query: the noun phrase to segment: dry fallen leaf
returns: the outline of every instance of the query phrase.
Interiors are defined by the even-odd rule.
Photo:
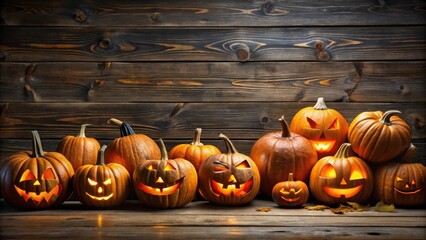
[[[374,211],[383,212],[393,212],[395,208],[396,207],[392,204],[389,205],[384,203],[381,201],[377,203],[374,208],[376,210]]]
[[[338,206],[340,207],[334,208],[330,208],[330,211],[335,214],[341,214],[349,212],[352,212],[353,210],[354,209],[349,206],[343,205]]]
[[[266,208],[259,208],[255,210],[257,211],[262,212],[266,212],[264,213],[271,211],[271,208],[270,208],[264,207]]]
[[[358,211],[367,211],[369,210],[369,206],[365,206],[355,202],[347,202],[347,203],[353,210]]]
[[[329,207],[324,205],[316,205],[314,206],[306,206],[305,209],[310,210],[323,211],[321,210],[329,209]]]

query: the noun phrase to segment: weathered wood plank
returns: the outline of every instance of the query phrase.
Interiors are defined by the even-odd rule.
[[[425,40],[426,25],[421,26],[393,27],[312,27],[270,28],[222,28],[196,29],[176,28],[156,29],[136,27],[132,28],[114,27],[85,28],[81,27],[1,27],[0,31],[5,37],[0,39],[1,60],[6,61],[316,61],[387,60],[421,60],[426,59],[426,44]]]
[[[247,102],[243,103],[119,103],[115,104],[99,103],[17,103],[3,104],[2,112],[0,116],[0,124],[1,138],[27,138],[31,130],[38,129],[42,138],[61,138],[65,135],[75,133],[83,123],[92,123],[91,132],[96,138],[107,139],[118,137],[119,133],[117,126],[111,126],[106,123],[109,118],[114,117],[131,124],[137,132],[144,133],[154,138],[186,139],[193,136],[195,128],[200,127],[204,129],[203,134],[204,138],[216,139],[221,132],[227,135],[232,139],[256,139],[268,131],[281,128],[277,119],[284,114],[289,122],[297,111],[306,106],[314,106],[314,102]],[[338,110],[350,123],[358,114],[364,111],[384,111],[395,109],[402,111],[401,117],[412,127],[412,139],[426,139],[426,110],[425,103],[349,103],[327,102],[328,107]]]
[[[396,61],[394,62],[285,62],[269,63],[265,62],[229,63],[189,62],[167,63],[133,63],[111,62],[100,63],[62,62],[36,63],[0,63],[0,94],[2,101],[7,102],[148,102],[217,102],[274,101],[315,101],[319,92],[328,101],[379,102],[426,102],[426,62]],[[380,94],[377,94],[377,86],[380,86]]]
[[[153,26],[157,27],[166,26],[295,26],[314,25],[318,26],[327,25],[335,26],[360,25],[400,25],[421,24],[425,23],[424,15],[425,3],[421,1],[389,1],[385,2],[364,0],[355,2],[349,1],[334,1],[330,0],[322,1],[286,1],[282,0],[266,1],[246,1],[242,0],[205,2],[193,1],[179,1],[179,5],[172,1],[148,1],[138,2],[126,0],[117,2],[93,1],[57,1],[53,2],[8,0],[3,3],[4,9],[1,13],[2,25],[14,26],[18,25],[71,26]]]

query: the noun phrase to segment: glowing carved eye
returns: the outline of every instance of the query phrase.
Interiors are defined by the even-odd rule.
[[[334,167],[329,164],[325,165],[321,171],[320,176],[327,178],[336,178],[336,172],[334,168]]]
[[[307,116],[307,120],[310,125],[310,127],[315,129],[316,127],[317,129],[317,125],[318,125],[315,121],[308,117]]]
[[[48,168],[44,173],[42,177],[42,179],[49,180],[54,180],[56,179],[54,174],[51,168]]]
[[[92,181],[89,177],[88,180],[88,181],[91,186],[93,186],[97,185],[97,182],[93,180]]]
[[[350,177],[350,180],[357,180],[362,179],[364,178],[361,171],[357,170],[353,170]]]
[[[164,171],[169,171],[176,170],[172,165],[168,163],[164,169]]]
[[[250,168],[250,167],[246,159],[245,161],[244,161],[236,166],[235,168],[238,169],[243,169]]]
[[[109,179],[103,182],[104,185],[108,185],[111,184],[111,179]]]
[[[156,167],[152,165],[151,165],[146,168],[149,170],[156,170]]]
[[[214,162],[215,166],[214,164],[214,171],[216,172],[220,172],[225,171],[229,169],[230,168],[223,163],[221,162]]]
[[[328,129],[335,129],[339,128],[339,125],[337,119],[334,119],[334,120]]]
[[[417,183],[413,180],[412,179],[411,185],[415,185]]]
[[[397,177],[396,176],[396,181],[399,182],[403,181],[401,178]]]
[[[22,175],[20,179],[20,182],[25,181],[31,180],[35,180],[36,178],[32,172],[28,169],[22,174]]]

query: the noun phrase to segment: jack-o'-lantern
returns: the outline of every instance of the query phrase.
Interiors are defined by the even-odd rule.
[[[32,209],[43,209],[58,205],[65,201],[70,195],[72,191],[71,184],[71,179],[74,175],[74,171],[71,164],[62,154],[55,152],[44,152],[41,143],[40,137],[37,131],[32,131],[32,137],[33,147],[32,152],[18,152],[8,157],[5,161],[0,174],[1,189],[4,199],[11,205],[17,208]]]
[[[295,133],[299,134],[310,140],[312,145],[316,150],[318,154],[318,158],[321,158],[325,156],[331,156],[335,154],[341,144],[347,141],[348,124],[345,118],[337,111],[333,109],[327,108],[324,99],[320,97],[314,107],[306,107],[298,111],[293,118],[290,124],[290,130]]]
[[[148,160],[138,166],[134,172],[133,175],[134,188],[137,196],[142,203],[150,207],[161,208],[178,208],[183,207],[193,200],[197,191],[198,177],[195,168],[190,162],[182,158],[168,159],[168,155],[163,140],[160,138],[161,152],[161,160]]]
[[[287,181],[280,182],[276,184],[272,190],[272,197],[275,203],[281,207],[296,207],[301,206],[306,203],[309,197],[309,191],[307,185],[302,181],[294,181],[293,177],[293,173],[289,173],[289,176]]]
[[[310,171],[317,161],[317,153],[310,143],[308,139],[298,134],[290,132],[288,125],[283,116],[279,119],[282,126],[282,131],[269,133],[263,136],[254,143],[250,155],[258,168],[261,176],[261,186],[260,188],[263,193],[270,195],[274,185],[287,179],[289,173],[293,173],[295,179],[307,182],[309,177]]]
[[[361,113],[351,122],[348,133],[348,141],[350,142],[355,153],[365,160],[374,163],[380,163],[392,160],[407,149],[411,143],[411,127],[402,119],[394,114],[401,113],[399,110],[390,110],[384,113],[380,111],[370,112],[365,112]]]
[[[121,137],[117,138],[110,143],[105,151],[105,163],[117,163],[123,165],[127,169],[130,174],[132,174],[137,166],[146,160],[153,159],[159,159],[161,155],[160,150],[156,143],[152,139],[146,135],[142,134],[136,134],[130,125],[119,120],[112,117],[107,123],[118,125],[120,126]]]
[[[413,162],[416,151],[416,147],[412,143],[401,158],[400,162],[393,162],[380,165],[375,172],[375,198],[389,204],[393,204],[402,207],[421,207],[426,205],[426,167],[422,164]]]
[[[70,162],[73,166],[74,171],[81,166],[87,164],[95,164],[97,159],[97,155],[100,148],[99,142],[94,138],[86,137],[85,132],[86,127],[91,124],[82,124],[80,130],[79,134],[76,136],[65,136],[58,145],[57,152],[62,153]]]
[[[104,158],[104,153],[106,146],[104,145],[99,151],[96,164],[87,164],[82,166],[77,169],[74,176],[73,185],[74,193],[83,204],[89,206],[106,208],[121,205],[126,199],[130,191],[131,183],[130,175],[123,165],[112,163],[105,165]]]
[[[204,160],[208,157],[213,154],[217,154],[221,153],[217,147],[213,145],[205,145],[200,141],[201,137],[201,133],[202,129],[198,127],[195,131],[195,135],[192,143],[188,144],[180,144],[172,148],[169,153],[169,157],[173,159],[176,158],[183,158],[189,161],[193,164],[198,172],[199,167]]]
[[[202,197],[209,201],[224,205],[240,205],[250,202],[258,193],[260,186],[260,174],[253,160],[249,157],[238,152],[227,136],[220,134],[220,138],[223,139],[226,145],[226,153],[210,155],[201,165],[198,173],[199,177],[199,184],[198,188]]]
[[[373,176],[370,167],[361,159],[355,156],[350,156],[350,151],[351,145],[348,143],[343,143],[335,155],[322,158],[316,163],[311,172],[309,187],[312,195],[320,202],[327,204],[335,204],[347,202],[357,202],[361,203],[367,201],[369,198],[373,189]]]

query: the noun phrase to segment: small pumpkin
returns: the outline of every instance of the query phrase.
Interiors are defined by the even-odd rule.
[[[32,142],[33,146],[32,151],[18,152],[8,157],[5,161],[0,173],[1,191],[5,201],[13,207],[27,209],[43,209],[59,205],[68,199],[72,191],[71,180],[74,174],[73,168],[70,162],[61,154],[57,152],[44,152],[42,146],[40,136],[36,130],[32,132]]]
[[[105,208],[114,207],[122,204],[126,199],[130,191],[131,181],[130,175],[124,166],[114,163],[105,164],[104,159],[104,153],[107,146],[103,145],[99,151],[96,164],[87,164],[82,166],[77,169],[74,176],[73,185],[74,193],[80,201],[85,205],[93,207],[100,207]]]
[[[161,152],[161,160],[148,160],[138,166],[134,172],[133,175],[134,188],[137,196],[144,205],[157,208],[178,208],[183,207],[193,200],[196,194],[198,179],[197,172],[192,164],[183,158],[169,159],[167,153],[163,140],[160,138]]]
[[[87,164],[95,164],[97,159],[97,155],[100,148],[99,142],[94,138],[86,137],[85,132],[86,127],[91,124],[82,124],[80,130],[79,134],[76,136],[65,136],[59,143],[57,148],[57,152],[61,153],[69,160],[73,167],[74,171],[78,169],[81,166]]]
[[[411,130],[408,124],[401,118],[395,115],[402,112],[395,110],[391,110],[384,113],[380,111],[370,112],[364,112],[357,115],[350,125],[348,133],[348,141],[351,143],[353,151],[357,153],[364,160],[374,163],[380,163],[388,161],[396,157],[411,145]]]
[[[258,193],[260,186],[260,175],[257,166],[251,158],[238,152],[228,137],[220,133],[220,138],[226,143],[226,153],[216,154],[210,156],[202,163],[198,172],[199,180],[198,190],[203,198],[212,202],[223,205],[240,205],[250,202]]]
[[[321,158],[325,156],[331,156],[335,154],[341,144],[347,141],[348,124],[345,118],[337,111],[326,106],[324,99],[320,97],[314,107],[306,107],[298,111],[293,118],[290,124],[290,130],[295,133],[299,134],[310,140],[311,144],[316,150],[318,154],[318,158]]]
[[[288,180],[286,181],[280,182],[275,185],[272,191],[272,199],[278,206],[283,207],[291,207],[289,208],[301,206],[307,202],[309,197],[309,191],[307,185],[302,181],[294,181],[293,177],[293,173],[289,173]]]
[[[121,137],[117,138],[110,143],[105,151],[105,163],[117,163],[123,165],[127,169],[130,174],[132,174],[137,166],[147,160],[152,159],[159,159],[161,155],[160,150],[156,143],[152,139],[146,135],[142,134],[136,134],[130,125],[112,117],[108,122],[110,124],[115,124],[120,126]]]
[[[402,156],[399,162],[392,162],[383,164],[378,167],[375,172],[375,198],[388,204],[393,204],[402,207],[424,207],[426,204],[426,168],[423,164],[414,162],[414,157],[416,152],[416,148],[412,143],[410,146]]]
[[[213,154],[221,154],[220,150],[214,145],[204,145],[201,141],[201,135],[202,129],[198,127],[195,131],[195,135],[192,143],[188,144],[180,144],[172,148],[169,152],[169,157],[173,159],[176,158],[183,158],[189,161],[193,164],[197,171],[204,160],[208,157]]]
[[[298,134],[290,132],[289,127],[283,116],[279,120],[282,127],[282,131],[269,133],[257,140],[253,146],[251,151],[250,156],[256,164],[259,170],[261,178],[261,184],[260,188],[262,192],[270,196],[272,192],[273,187],[279,182],[285,181],[290,173],[293,173],[295,179],[308,182],[310,171],[317,161],[317,154],[315,150],[308,139]]]
[[[320,202],[327,204],[335,204],[347,202],[355,202],[362,203],[368,200],[372,192],[374,184],[373,174],[369,166],[360,158],[350,155],[350,151],[351,145],[348,143],[343,143],[335,155],[322,158],[316,163],[311,172],[309,186],[312,195]]]

